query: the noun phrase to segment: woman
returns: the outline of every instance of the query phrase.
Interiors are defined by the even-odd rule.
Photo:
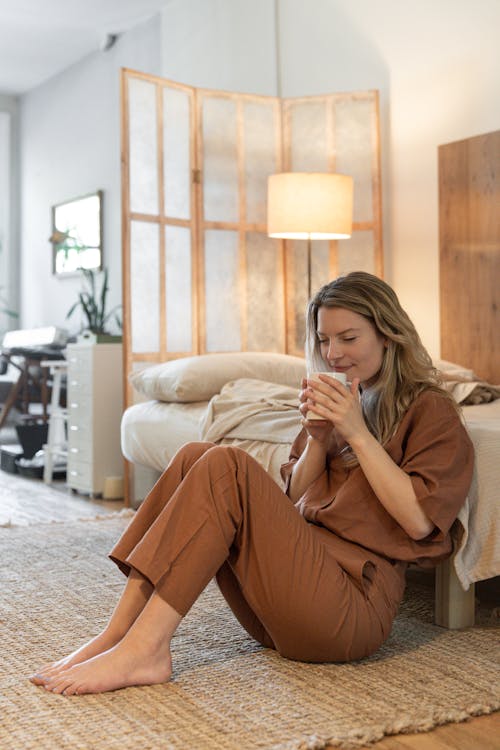
[[[170,641],[181,620],[213,576],[238,620],[257,641],[290,659],[327,662],[359,659],[375,651],[387,638],[403,594],[406,563],[434,564],[450,555],[452,548],[449,530],[467,494],[472,475],[473,449],[452,399],[440,388],[438,377],[414,327],[389,285],[368,273],[355,272],[325,285],[309,303],[307,318],[307,354],[309,369],[346,372],[348,387],[322,374],[319,382],[303,379],[300,400],[303,428],[292,447],[290,461],[282,467],[286,495],[253,459],[241,450],[204,443],[189,443],[177,453],[109,555],[128,576],[126,587],[104,631],[74,653],[40,670],[31,680],[56,693],[71,695],[167,681],[171,675]],[[306,419],[309,409],[321,419]]]

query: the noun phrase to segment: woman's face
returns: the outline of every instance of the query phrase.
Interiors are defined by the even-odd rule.
[[[370,385],[381,368],[386,343],[386,339],[380,334],[372,322],[362,315],[346,309],[337,307],[320,307],[318,311],[317,333],[322,357],[331,370],[346,373],[348,382],[358,377],[363,387]]]

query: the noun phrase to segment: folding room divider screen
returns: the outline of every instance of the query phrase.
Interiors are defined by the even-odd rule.
[[[266,237],[267,176],[279,171],[313,171],[346,173],[354,177],[354,231],[350,240],[313,242],[312,289],[345,272],[357,269],[383,275],[378,92],[341,93],[290,99],[199,89],[130,70],[122,70],[122,156],[124,327],[125,372],[156,362],[201,353],[228,351],[269,351],[302,354],[306,297],[306,241],[282,241]]]

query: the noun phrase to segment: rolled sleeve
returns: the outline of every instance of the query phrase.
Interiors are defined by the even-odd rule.
[[[409,437],[401,467],[409,476],[418,501],[426,515],[439,530],[438,535],[434,531],[433,538],[437,540],[446,536],[465,501],[472,479],[474,452],[472,443],[451,404],[445,399],[437,395],[432,398],[431,404],[433,419],[429,419],[428,414],[421,419],[420,424],[416,424]]]

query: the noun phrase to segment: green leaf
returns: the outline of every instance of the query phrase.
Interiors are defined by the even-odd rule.
[[[69,319],[72,315],[76,309],[80,304],[80,300],[77,300],[71,307],[67,313],[66,315],[66,319]]]
[[[78,294],[78,299],[71,307],[66,316],[67,319],[74,313],[75,309],[80,308],[85,316],[87,321],[87,327],[95,333],[106,333],[105,326],[106,324],[113,316],[121,331],[122,325],[116,312],[122,305],[115,306],[106,314],[106,302],[109,289],[108,276],[108,269],[103,269],[102,284],[98,292],[96,280],[99,272],[89,269],[81,269],[84,283],[84,289]]]
[[[105,313],[105,308],[106,300],[108,289],[108,272],[107,267],[104,271],[103,282],[101,292],[101,318],[102,320]]]

